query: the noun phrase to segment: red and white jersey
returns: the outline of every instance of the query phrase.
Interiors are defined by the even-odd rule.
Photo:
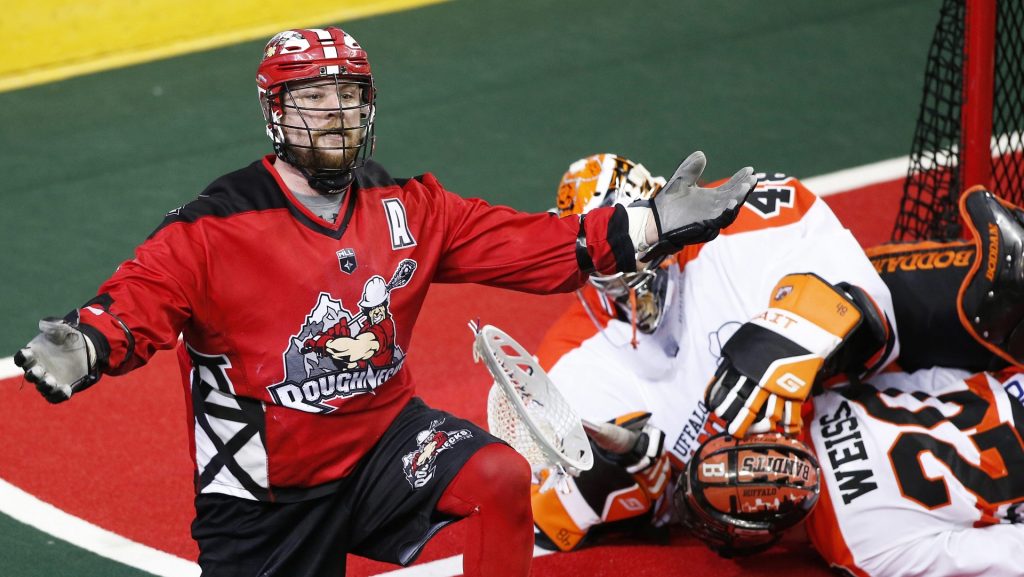
[[[705,438],[708,409],[703,402],[704,391],[719,362],[721,347],[740,326],[767,308],[774,285],[788,273],[814,272],[832,284],[844,281],[864,288],[890,318],[894,319],[889,292],[851,233],[843,227],[828,206],[796,179],[776,174],[760,180],[733,224],[708,244],[689,246],[677,255],[679,264],[671,268],[664,315],[657,330],[651,335],[639,334],[637,349],[631,347],[632,326],[614,314],[614,305],[589,285],[581,292],[586,304],[576,303],[551,327],[538,351],[539,362],[582,417],[594,421],[607,420],[632,411],[653,412],[651,423],[666,432],[666,446],[677,467],[686,462]]]
[[[472,282],[537,293],[572,291],[586,280],[578,265],[575,246],[581,225],[580,219],[523,213],[460,197],[444,189],[431,174],[397,181],[373,161],[355,171],[356,182],[334,223],[319,218],[290,194],[269,157],[215,181],[194,201],[170,213],[161,226],[100,289],[100,295],[78,311],[83,329],[97,340],[103,372],[119,374],[145,363],[157,349],[173,348],[183,334],[179,355],[193,428],[191,441],[200,490],[254,499],[283,501],[314,497],[348,474],[414,394],[413,380],[404,366],[416,320],[431,282]],[[611,272],[616,268],[615,254],[633,254],[624,208],[604,210],[585,219],[588,254],[599,269]]]
[[[823,489],[820,502],[806,523],[810,537],[827,561],[859,577],[962,577],[966,576],[1013,577],[1024,575],[1024,484],[1024,375],[1015,371],[973,374],[955,369],[938,368],[907,373],[893,372],[877,376],[863,387],[831,390],[814,398],[814,416],[808,429],[822,469]]]

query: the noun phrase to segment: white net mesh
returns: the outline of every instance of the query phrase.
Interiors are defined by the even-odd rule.
[[[523,455],[533,467],[544,467],[549,465],[549,460],[545,453],[536,443],[527,425],[519,417],[513,404],[498,384],[493,384],[488,395],[488,424],[490,432],[497,437],[505,441],[518,452]]]

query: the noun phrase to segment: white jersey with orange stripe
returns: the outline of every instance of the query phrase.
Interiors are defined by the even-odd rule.
[[[666,432],[666,448],[677,467],[686,462],[708,434],[707,409],[703,402],[704,391],[719,362],[721,346],[742,324],[767,308],[774,285],[787,274],[813,272],[831,283],[847,282],[865,289],[892,320],[891,295],[851,233],[844,228],[827,205],[795,178],[772,174],[758,182],[735,222],[710,243],[688,247],[678,254],[678,263],[671,268],[664,317],[653,335],[640,334],[636,348],[631,347],[632,325],[617,318],[610,303],[591,286],[583,290],[581,302],[574,305],[550,329],[537,353],[542,366],[582,417],[591,420],[609,420],[631,411],[653,412],[651,423]]]
[[[1019,577],[1024,574],[1024,483],[1024,374],[1014,371],[972,374],[956,369],[937,368],[910,373],[892,372],[874,377],[867,386],[832,389],[814,399],[814,417],[808,429],[822,468],[823,494],[807,523],[809,535],[828,562],[858,577],[951,576]]]

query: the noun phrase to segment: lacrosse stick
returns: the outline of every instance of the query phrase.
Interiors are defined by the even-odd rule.
[[[478,323],[469,322],[475,335],[474,361],[482,360],[495,381],[488,395],[488,422],[491,433],[507,442],[525,457],[531,465],[552,471],[540,489],[544,492],[565,475],[575,476],[593,466],[593,457],[586,431],[590,431],[596,445],[616,453],[625,453],[635,445],[638,433],[607,423],[595,424],[584,421],[577,415],[535,360],[523,347],[501,330],[489,325],[480,328]]]

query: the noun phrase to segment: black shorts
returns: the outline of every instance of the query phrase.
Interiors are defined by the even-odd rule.
[[[435,508],[443,492],[465,463],[476,451],[488,444],[501,441],[470,422],[427,406],[422,400],[413,397],[371,451],[333,493],[314,499],[288,503],[270,503],[217,494],[201,494],[195,499],[196,515],[191,531],[200,548],[199,562],[204,577],[332,577],[345,575],[346,553],[408,566],[435,532],[457,519],[438,513]]]

